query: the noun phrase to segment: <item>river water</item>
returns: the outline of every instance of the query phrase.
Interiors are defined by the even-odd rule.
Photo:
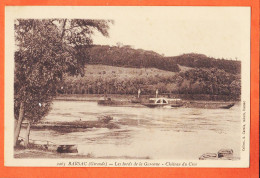
[[[43,122],[75,121],[80,120],[85,121],[92,120],[96,120],[101,116],[108,115],[114,117],[111,122],[118,123],[120,127],[115,129],[103,128],[94,128],[82,130],[74,132],[61,132],[53,130],[31,130],[30,139],[35,140],[47,140],[59,144],[78,144],[78,154],[85,155],[90,155],[96,158],[135,158],[140,159],[144,158],[149,159],[179,160],[183,159],[196,160],[204,153],[215,153],[219,150],[224,148],[233,149],[235,157],[240,157],[240,138],[241,128],[240,103],[236,103],[236,105],[230,109],[210,109],[188,108],[177,108],[169,109],[170,108],[123,107],[100,106],[96,102],[78,101],[54,101],[50,112],[43,120]]]

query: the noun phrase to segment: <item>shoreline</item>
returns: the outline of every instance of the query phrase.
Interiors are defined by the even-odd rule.
[[[86,154],[70,153],[58,153],[54,151],[50,151],[41,149],[33,148],[32,149],[30,148],[24,149],[26,148],[14,148],[14,158],[19,159],[25,159],[23,158],[29,159],[27,158],[36,159],[38,158],[57,159],[98,159],[102,160],[103,159],[129,159],[129,160],[133,159],[150,160],[150,157],[146,156],[142,157],[121,156],[96,156],[91,153]]]
[[[60,94],[53,99],[55,100],[74,101],[97,101],[101,99],[102,98],[104,98],[105,94],[64,94]],[[158,95],[158,97],[168,98],[170,99],[179,98],[183,100],[183,101],[200,102],[220,103],[227,102],[238,102],[241,100],[233,100],[215,99],[205,99],[205,94],[204,97],[198,98],[202,95],[196,95],[196,97],[187,99],[188,98],[182,97],[185,95]],[[113,99],[114,100],[130,101],[133,99],[137,99],[137,95],[121,94],[107,94],[107,97],[109,97]],[[151,95],[142,95],[141,94],[140,99],[144,99],[155,98],[155,96]],[[216,95],[207,95],[207,97],[216,97]]]
[[[182,99],[182,105],[179,107],[186,108],[194,108],[215,109],[229,109],[233,107],[235,105],[241,101],[231,100],[232,101],[215,100],[202,100]],[[147,107],[142,104],[144,103],[148,103],[151,96],[148,95],[142,96],[138,99],[135,95],[107,95],[107,98],[111,98],[113,102],[106,104],[100,104],[104,106],[123,107]],[[93,102],[97,102],[101,101],[105,99],[104,94],[94,95],[85,94],[83,95],[60,95],[55,98],[54,101],[82,101]],[[160,96],[158,97],[163,97],[171,99],[173,99],[166,96]],[[227,107],[230,105],[232,107]]]

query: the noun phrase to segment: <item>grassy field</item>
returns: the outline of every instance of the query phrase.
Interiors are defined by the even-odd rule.
[[[136,79],[140,79],[150,77],[159,77],[157,78],[164,77],[168,77],[173,76],[177,73],[163,70],[161,70],[154,68],[133,68],[119,67],[103,65],[87,65],[85,68],[85,76],[83,77],[69,77],[66,79],[71,80],[83,80],[83,81],[87,79],[94,78],[99,79],[97,78],[108,79],[112,79],[112,78],[124,80],[125,79],[131,79],[129,78]],[[185,67],[186,71],[187,70],[186,68],[188,67]]]

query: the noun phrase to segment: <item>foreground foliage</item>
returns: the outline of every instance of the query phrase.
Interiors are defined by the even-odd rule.
[[[84,68],[86,56],[85,49],[92,44],[92,34],[96,31],[101,32],[104,36],[108,36],[108,32],[110,21],[98,20],[87,20],[75,19],[71,20],[65,19],[48,19],[44,20],[26,19],[19,19],[15,21],[15,37],[17,50],[14,57],[15,61],[14,96],[14,112],[16,120],[14,146],[19,136],[22,121],[25,119],[29,120],[27,144],[29,138],[30,124],[39,121],[43,116],[47,114],[50,108],[50,103],[57,92],[57,88],[63,80],[64,74],[71,75],[84,75]]]

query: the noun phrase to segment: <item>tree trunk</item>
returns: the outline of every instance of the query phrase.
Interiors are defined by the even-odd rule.
[[[14,131],[14,146],[16,146],[17,140],[18,140],[21,128],[22,120],[23,122],[24,112],[24,103],[22,102],[21,101],[19,113],[19,117]]]
[[[25,143],[25,147],[27,148],[29,144],[29,140],[30,130],[31,123],[29,122],[28,121],[27,131],[26,129]]]
[[[63,23],[62,32],[61,36],[61,40],[62,40],[65,34],[65,28],[67,20],[66,18]]]
[[[14,130],[16,128],[17,124],[18,121],[15,119],[14,120]]]

